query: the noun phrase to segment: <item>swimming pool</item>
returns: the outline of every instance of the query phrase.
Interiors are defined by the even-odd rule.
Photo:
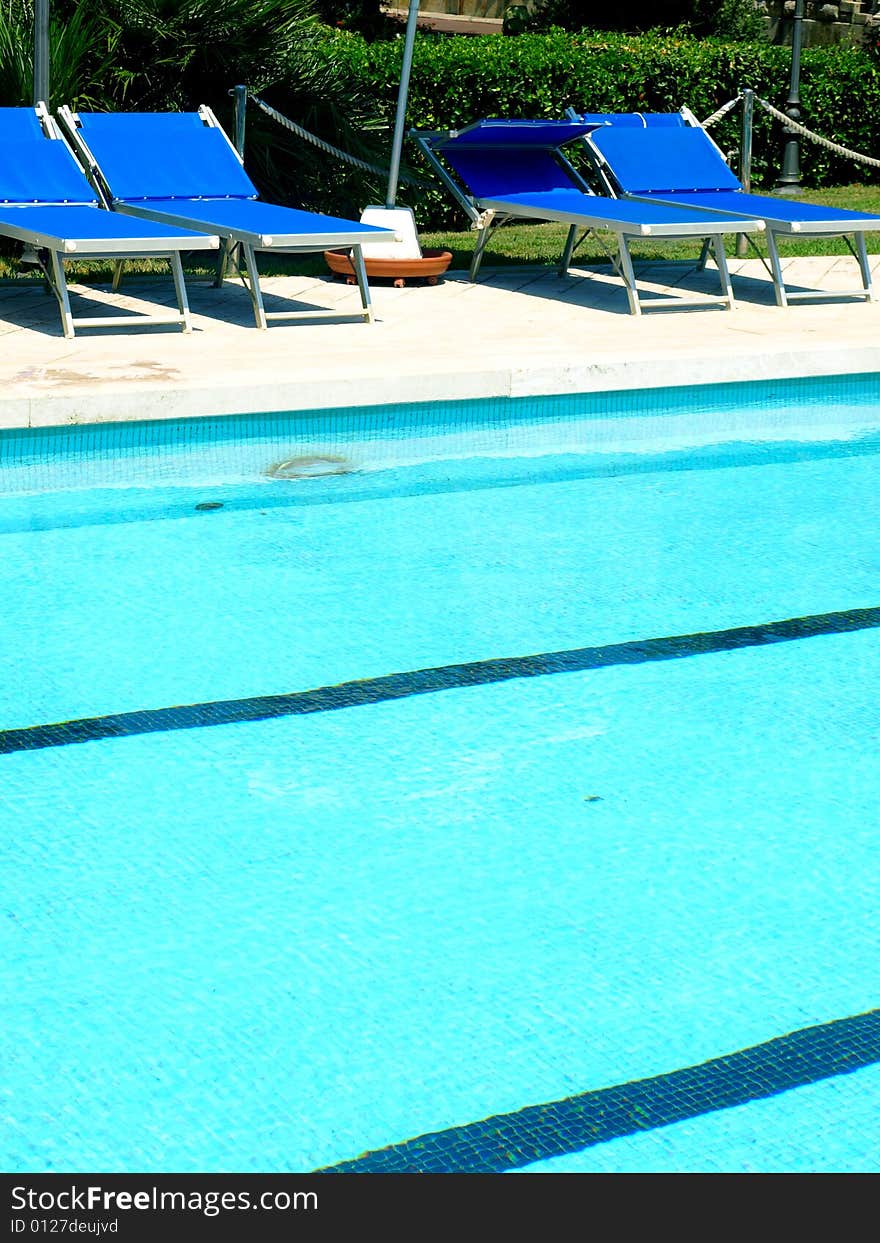
[[[872,1133],[880,1096],[877,885],[880,404],[880,375],[793,382],[166,424],[121,425],[0,433],[3,655],[0,799],[6,805],[3,1036],[4,1169],[20,1171],[878,1171]],[[277,480],[267,471],[291,461],[307,478]]]

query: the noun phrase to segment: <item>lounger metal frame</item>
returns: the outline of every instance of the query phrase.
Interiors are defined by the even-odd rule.
[[[192,326],[181,260],[181,249],[218,249],[219,239],[215,236],[193,233],[192,240],[179,247],[169,247],[168,239],[145,237],[135,240],[115,237],[87,238],[64,236],[26,224],[16,224],[10,218],[20,208],[23,219],[25,211],[46,206],[92,208],[103,213],[108,205],[98,190],[94,199],[54,204],[37,200],[0,205],[0,233],[24,244],[29,257],[36,261],[42,271],[46,284],[58,303],[64,337],[74,338],[76,328],[113,328],[121,326],[179,325],[185,333],[191,332]],[[112,288],[117,291],[123,260],[144,258],[167,259],[171,268],[177,300],[178,314],[107,315],[100,317],[73,316],[64,264],[66,260],[85,259],[113,259],[116,264]],[[34,109],[46,141],[61,141],[77,166],[76,156],[44,103],[38,103]]]
[[[848,230],[842,229],[840,220],[801,222],[780,220],[770,215],[763,217],[768,253],[766,259],[750,235],[742,234],[772,279],[776,304],[785,309],[792,301],[817,301],[832,298],[852,298],[872,302],[876,300],[865,239],[865,226],[871,226],[871,217],[864,217]],[[778,243],[779,236],[794,238],[840,236],[858,264],[862,284],[853,290],[792,290],[788,288],[784,277]],[[583,143],[604,189],[613,197],[629,201],[662,202],[678,206],[690,206],[692,210],[711,214],[713,208],[697,203],[688,204],[686,194],[666,197],[661,193],[637,194],[624,191],[615,177],[613,170],[603,154],[585,135]],[[728,163],[725,154],[689,108],[684,107],[679,111],[684,126],[701,131],[723,161]],[[741,215],[752,217],[760,212],[754,212],[754,199],[765,198],[772,205],[772,196],[754,195],[742,190],[748,197],[750,209]],[[568,119],[579,120],[583,116],[570,106],[565,114]],[[731,214],[740,214],[726,203],[723,211]],[[700,260],[705,261],[707,245]]]
[[[630,313],[637,316],[647,309],[675,310],[690,307],[720,306],[732,310],[736,304],[725,253],[724,236],[733,231],[730,221],[726,219],[723,228],[708,230],[703,222],[683,220],[668,224],[613,221],[598,213],[591,216],[588,201],[575,221],[571,213],[512,203],[504,199],[477,198],[469,193],[452,177],[438,155],[442,143],[464,132],[460,130],[424,131],[412,129],[408,135],[418,146],[438,178],[454,197],[479,231],[468,277],[475,282],[489,238],[498,226],[514,219],[557,221],[570,225],[558,270],[562,277],[570,270],[577,249],[589,235],[603,229],[614,232],[618,251],[610,255],[614,269],[624,284]],[[673,240],[691,236],[709,239],[714,251],[722,291],[720,295],[703,295],[695,297],[653,298],[640,295],[629,245],[631,237]],[[571,181],[573,189],[580,190],[587,200],[606,201],[597,195],[558,148],[553,151],[553,157]],[[749,221],[747,227],[758,232],[764,227],[759,221]]]
[[[257,327],[266,330],[270,321],[314,319],[373,322],[374,317],[362,247],[364,236],[362,231],[348,234],[338,230],[309,236],[308,242],[302,241],[302,235],[266,235],[238,227],[226,226],[217,229],[222,239],[215,286],[222,285],[232,252],[238,247],[241,258],[233,266],[250,297]],[[276,253],[312,253],[349,246],[362,309],[352,313],[333,310],[267,311],[265,307],[255,251],[270,250]],[[115,198],[111,185],[82,132],[79,115],[67,106],[58,108],[58,115],[70,141],[88,171],[91,180],[115,211],[190,229],[201,227],[197,218],[180,211],[160,211],[146,203]],[[205,126],[219,130],[234,157],[243,169],[244,163],[242,157],[209,107],[202,104],[197,111]],[[377,231],[369,240],[392,239],[393,231]],[[261,201],[254,197],[242,201]]]

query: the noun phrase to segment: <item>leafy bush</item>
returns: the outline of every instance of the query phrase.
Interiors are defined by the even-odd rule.
[[[757,40],[765,39],[768,35],[769,23],[766,10],[755,0],[711,0],[695,0],[690,26],[695,34],[711,36],[730,41]]]
[[[207,5],[203,0],[82,0],[83,4],[97,5],[119,30],[111,91],[114,100],[133,110],[192,107],[197,101],[220,105],[229,87],[242,80],[261,91],[291,71],[309,73],[309,47],[321,33],[309,0],[218,0]]]
[[[320,20],[329,26],[358,33],[369,39],[384,38],[392,38],[400,31],[401,23],[398,19],[390,17],[383,11],[382,0],[316,0],[316,11]]]
[[[57,0],[50,14],[49,37],[52,87],[56,101],[86,107],[98,104],[104,97],[103,83],[112,72],[118,32],[113,23],[108,21],[98,5],[78,4]],[[31,105],[33,93],[34,13],[33,0],[5,0],[0,7],[0,106]]]
[[[584,29],[621,31],[634,33],[659,27],[670,27],[684,25],[691,16],[694,0],[628,0],[627,4],[612,11],[581,0],[536,0],[530,17],[525,23],[524,29],[535,32],[546,31],[556,27],[570,31],[579,31]]]
[[[704,120],[746,86],[783,111],[790,80],[790,49],[763,43],[729,43],[692,37],[571,34],[556,30],[544,35],[416,38],[407,116],[408,126],[430,130],[462,127],[482,117],[562,117],[568,104],[582,111],[673,111],[684,105]],[[880,74],[876,60],[854,47],[805,48],[802,58],[801,94],[804,123],[817,133],[865,155],[880,156],[880,145],[874,120],[880,111]],[[348,76],[373,98],[391,126],[402,53],[400,42],[372,44],[350,35],[332,49],[337,64],[344,59]],[[804,139],[801,144],[802,179],[806,186],[838,184],[854,180],[877,181],[877,172]],[[751,185],[772,187],[779,172],[785,139],[781,124],[756,105]],[[443,228],[463,217],[444,194],[407,193],[403,187],[400,199],[416,208],[421,223]],[[739,151],[742,110],[735,108],[711,129],[713,136],[726,153]],[[414,149],[407,152],[419,168]]]
[[[545,32],[555,27],[567,30],[620,31],[628,33],[678,29],[702,36],[715,36],[734,41],[764,38],[767,23],[757,0],[630,0],[616,10],[595,12],[596,6],[579,0],[537,0],[530,14],[523,4],[514,4],[508,11],[505,22],[505,33],[516,34],[526,31]]]

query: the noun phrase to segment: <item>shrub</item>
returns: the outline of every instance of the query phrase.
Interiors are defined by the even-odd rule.
[[[398,19],[390,17],[383,11],[382,0],[316,0],[316,11],[320,20],[329,26],[358,33],[371,40],[379,38],[392,38],[399,32],[401,24]]]
[[[670,111],[686,105],[703,120],[747,86],[782,111],[790,88],[790,49],[763,43],[730,43],[681,35],[633,37],[615,34],[570,34],[556,30],[544,35],[416,38],[407,116],[408,126],[430,130],[462,127],[482,117],[561,117],[568,105],[584,111]],[[880,110],[880,75],[876,61],[855,47],[805,48],[802,58],[801,94],[804,123],[819,134],[867,155],[880,156],[875,120]],[[344,59],[347,74],[374,98],[390,130],[403,51],[399,42],[370,44],[351,35],[332,50],[337,63]],[[839,184],[854,180],[876,180],[877,172],[804,139],[801,144],[802,179],[805,185]],[[780,169],[784,140],[781,124],[756,106],[752,185],[772,187]],[[410,194],[403,187],[400,196],[420,213],[420,223],[440,227],[463,218],[445,194]],[[742,112],[736,108],[712,128],[713,136],[725,152],[739,151]],[[413,149],[407,153],[418,164]]]
[[[768,12],[755,0],[701,0],[696,0],[691,23],[694,34],[711,36],[730,41],[760,40],[767,37],[769,28]]]
[[[515,4],[509,9],[505,22],[505,33],[516,34],[524,31],[545,32],[555,27],[567,30],[619,31],[637,33],[653,30],[682,30],[701,36],[715,36],[733,41],[764,38],[768,23],[758,0],[630,0],[618,9],[604,12],[579,0],[539,0],[528,13],[523,4]]]
[[[51,74],[50,82],[56,102],[85,107],[99,105],[105,95],[103,84],[112,73],[118,32],[99,7],[72,3],[68,0],[56,0],[50,15],[49,37]],[[0,9],[0,106],[31,105],[33,93],[34,9],[32,0],[5,0]]]

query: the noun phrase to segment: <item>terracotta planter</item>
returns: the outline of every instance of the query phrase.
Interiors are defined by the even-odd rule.
[[[423,280],[430,285],[437,285],[439,276],[445,273],[452,259],[452,252],[439,250],[425,250],[420,258],[406,258],[398,259],[365,257],[365,266],[368,278],[391,279],[396,287],[403,287],[408,280]],[[331,272],[345,278],[349,284],[356,283],[356,277],[348,250],[326,250],[323,255]]]

